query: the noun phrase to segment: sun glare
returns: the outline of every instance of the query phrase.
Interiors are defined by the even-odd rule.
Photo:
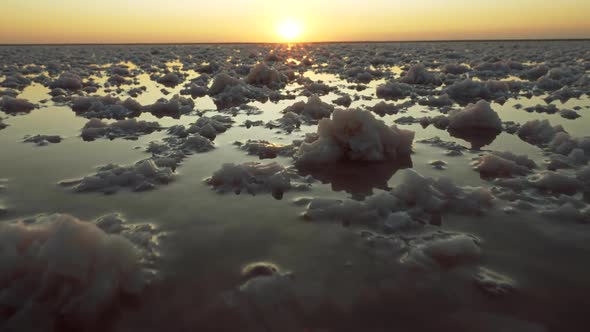
[[[286,19],[279,23],[278,28],[278,32],[279,36],[284,40],[282,41],[291,42],[296,41],[300,37],[302,33],[302,26],[300,22],[294,19],[288,18],[290,19]]]

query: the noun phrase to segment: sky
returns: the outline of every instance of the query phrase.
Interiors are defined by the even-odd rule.
[[[97,0],[1,0],[0,15],[0,44],[69,43],[179,43],[202,42],[283,42],[284,37],[279,34],[280,27],[287,19],[300,25],[301,33],[294,41],[392,41],[427,40],[520,39],[590,38],[590,0],[567,0],[553,1],[531,0],[357,0],[301,0],[295,1],[277,0]]]

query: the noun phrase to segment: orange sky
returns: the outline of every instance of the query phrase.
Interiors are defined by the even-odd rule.
[[[553,3],[529,0],[496,1],[432,0],[395,1],[391,0],[340,1],[314,0],[285,1],[277,0],[221,0],[215,1],[175,0],[160,1],[152,0],[106,0],[91,2],[79,0],[2,0],[0,27],[0,43],[135,43],[216,42],[269,42],[282,41],[277,28],[286,19],[298,20],[304,31],[297,41],[419,40],[474,39],[585,38],[590,38],[590,1],[564,0]]]

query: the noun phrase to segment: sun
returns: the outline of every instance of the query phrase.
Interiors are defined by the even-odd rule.
[[[280,22],[278,26],[278,31],[277,29],[278,35],[284,40],[282,41],[291,42],[296,41],[301,35],[303,30],[301,22],[295,19],[291,18],[287,18]]]

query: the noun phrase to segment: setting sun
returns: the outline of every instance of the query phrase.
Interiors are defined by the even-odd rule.
[[[302,32],[302,24],[298,21],[294,19],[288,18],[290,19],[286,19],[279,23],[278,29],[278,33],[281,38],[285,41],[289,42],[294,41],[301,36]]]

